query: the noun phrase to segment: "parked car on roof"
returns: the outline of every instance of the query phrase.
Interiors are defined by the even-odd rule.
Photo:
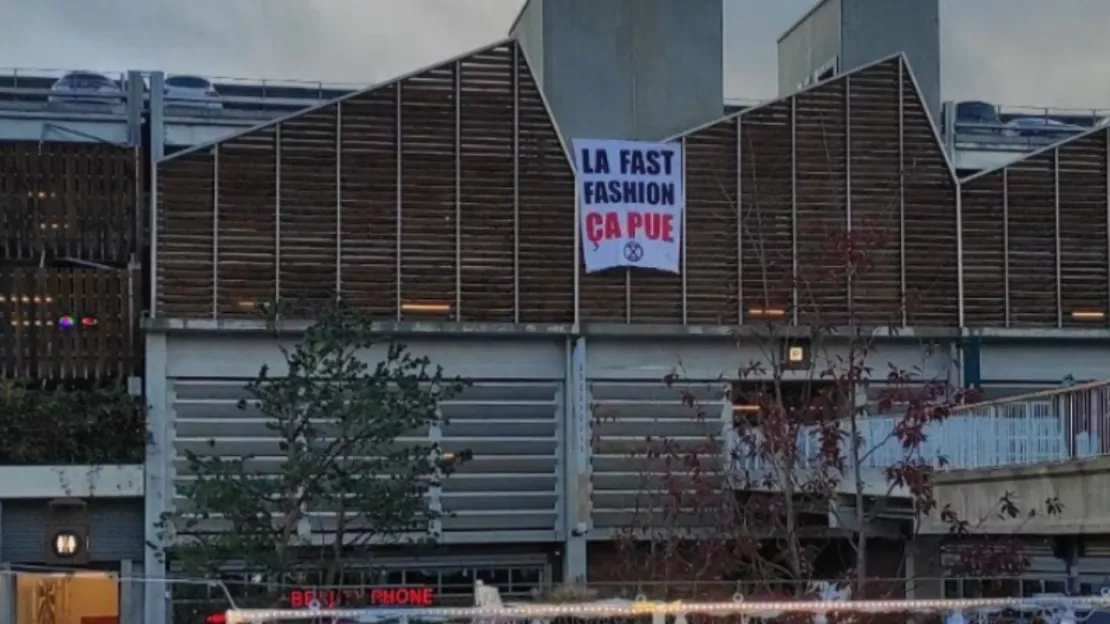
[[[55,82],[51,87],[51,93],[47,100],[51,103],[82,104],[94,105],[98,104],[108,106],[123,103],[123,91],[117,83],[108,77],[98,73],[87,71],[74,71],[66,74]]]
[[[1007,134],[1011,136],[1042,136],[1048,138],[1058,139],[1063,138],[1071,134],[1080,132],[1087,129],[1081,126],[1067,123],[1048,117],[1020,117],[1011,119],[1007,123]]]
[[[167,104],[173,106],[189,106],[210,109],[220,109],[224,107],[218,99],[219,94],[214,85],[209,79],[203,77],[190,75],[172,75],[165,79],[164,97]]]

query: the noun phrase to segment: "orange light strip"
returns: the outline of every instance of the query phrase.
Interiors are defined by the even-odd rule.
[[[401,306],[402,311],[413,312],[448,313],[451,311],[451,305],[446,303],[438,302],[403,302]]]
[[[749,316],[756,317],[781,317],[785,315],[785,310],[778,308],[770,308],[766,309],[762,308],[750,308],[748,312]]]
[[[1072,318],[1079,320],[1100,320],[1106,318],[1106,312],[1095,310],[1073,310],[1071,313]]]

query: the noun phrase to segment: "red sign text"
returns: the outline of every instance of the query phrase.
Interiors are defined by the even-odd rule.
[[[334,608],[351,605],[358,605],[392,607],[415,606],[433,606],[436,601],[434,589],[425,587],[377,587],[368,589],[354,588],[322,589],[301,589],[289,591],[288,598],[290,608],[308,608],[316,601],[321,608]]]
[[[628,211],[623,221],[617,212],[603,212],[591,211],[586,214],[586,236],[596,247],[602,240],[643,238],[649,240],[659,240],[665,242],[674,242],[674,216],[668,213],[654,212]]]

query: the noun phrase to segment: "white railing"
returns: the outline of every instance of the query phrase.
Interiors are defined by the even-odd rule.
[[[925,441],[909,452],[892,433],[902,417],[893,415],[879,415],[861,419],[857,423],[863,442],[860,450],[865,468],[881,470],[907,458],[908,454],[927,459],[937,467],[951,470],[992,468],[1062,461],[1110,454],[1110,381],[1096,382],[1020,395],[955,408],[945,420],[925,426]],[[820,440],[816,429],[807,429],[798,433],[798,463],[801,470],[819,466]],[[734,439],[728,445],[736,462],[748,471],[771,467],[765,459],[744,452],[742,440]],[[842,457],[849,457],[846,438],[841,443]]]

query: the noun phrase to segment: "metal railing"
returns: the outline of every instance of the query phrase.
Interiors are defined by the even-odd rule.
[[[183,119],[233,120],[246,117],[265,118],[289,113],[327,101],[366,87],[367,83],[332,82],[301,80],[280,80],[206,76],[217,94],[200,101],[189,99],[166,101],[167,117]],[[110,80],[120,87],[120,94],[57,93],[53,88],[56,81],[67,74],[69,70],[34,68],[0,68],[0,112],[31,113],[77,112],[100,113],[109,112],[121,114],[127,94],[127,72],[111,71],[90,71]],[[142,72],[144,92],[149,95],[151,72]]]
[[[1067,387],[1013,396],[954,408],[945,420],[925,426],[923,442],[911,450],[905,449],[893,432],[903,417],[898,415],[878,415],[860,419],[857,424],[863,442],[860,451],[863,468],[882,470],[910,457],[920,457],[943,469],[982,469],[1043,463],[1110,455],[1110,381],[1100,381]],[[820,467],[820,438],[816,429],[804,429],[798,433],[798,464],[801,469]],[[771,469],[771,461],[745,452],[742,440],[734,439],[728,445],[736,462],[742,463],[745,470]],[[841,457],[851,459],[847,440],[841,440]]]
[[[958,112],[959,102],[945,102],[942,117],[942,132],[950,152],[961,150],[970,151],[987,151],[1025,153],[1055,143],[1103,124],[1110,118],[1110,109],[1074,109],[1038,106],[1018,106],[1002,105],[994,106],[994,120],[973,121],[960,119]]]

